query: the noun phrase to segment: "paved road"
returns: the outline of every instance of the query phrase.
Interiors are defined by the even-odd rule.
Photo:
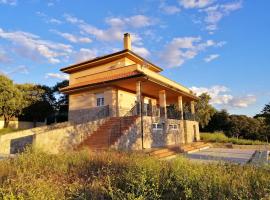
[[[205,162],[214,161],[222,161],[231,162],[235,163],[244,164],[248,162],[254,153],[255,151],[256,150],[239,149],[235,149],[217,148],[211,148],[200,151],[188,154],[187,153],[187,158],[188,158],[195,161],[201,161]]]

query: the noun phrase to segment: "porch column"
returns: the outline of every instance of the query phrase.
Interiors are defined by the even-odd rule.
[[[142,104],[141,106],[142,98],[141,91],[142,93],[141,88],[141,81],[137,81],[136,84],[136,94],[137,108],[137,114],[140,114],[141,112],[141,108]]]
[[[191,101],[190,104],[191,110],[191,114],[195,114],[195,105],[194,101]]]
[[[182,96],[178,96],[178,108],[180,112],[180,114],[182,121],[184,119],[183,116],[183,107]]]
[[[162,117],[164,117],[166,120],[167,116],[167,113],[166,104],[167,106],[166,101],[166,92],[165,90],[161,90],[160,92],[159,90],[159,104],[161,109],[161,113],[163,110]]]

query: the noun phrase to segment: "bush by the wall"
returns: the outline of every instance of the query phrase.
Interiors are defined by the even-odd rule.
[[[227,143],[229,143],[241,145],[259,145],[266,144],[266,142],[258,141],[260,140],[255,140],[241,139],[233,137],[230,138],[223,134],[224,133],[218,132],[220,133],[201,133],[201,138],[203,141],[210,142]]]

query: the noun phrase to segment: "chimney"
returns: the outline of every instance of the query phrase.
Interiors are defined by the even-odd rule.
[[[131,38],[129,33],[125,33],[124,36],[124,49],[126,49],[131,50]]]

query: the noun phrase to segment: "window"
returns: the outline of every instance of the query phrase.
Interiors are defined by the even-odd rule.
[[[96,94],[96,102],[97,100],[96,104],[98,107],[103,106],[104,106],[104,94],[102,93],[100,94]]]
[[[176,124],[170,124],[169,127],[170,130],[178,130],[178,125]]]
[[[159,123],[153,123],[152,125],[152,129],[155,130],[163,130],[163,124]]]

